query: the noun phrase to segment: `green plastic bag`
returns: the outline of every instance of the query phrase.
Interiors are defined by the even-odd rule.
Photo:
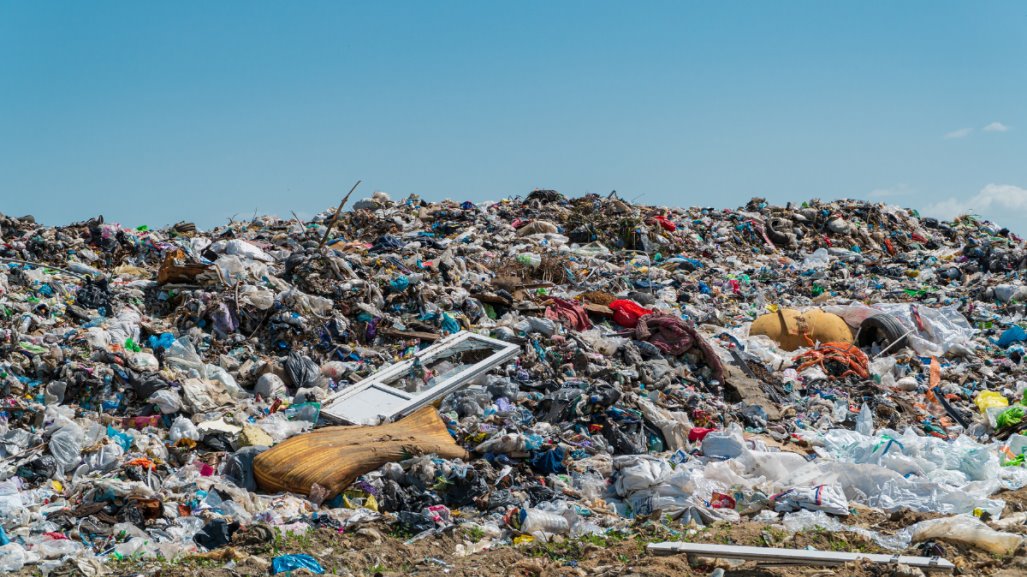
[[[1025,408],[1021,405],[1013,405],[999,414],[996,418],[996,424],[998,429],[1000,429],[1012,426],[1017,425],[1022,421],[1025,415]]]

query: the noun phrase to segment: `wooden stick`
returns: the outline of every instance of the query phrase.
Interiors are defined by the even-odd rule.
[[[358,180],[347,194],[341,201],[334,214],[319,244],[319,250],[322,249],[326,241],[340,214],[343,207],[348,200],[350,196],[363,181]]]

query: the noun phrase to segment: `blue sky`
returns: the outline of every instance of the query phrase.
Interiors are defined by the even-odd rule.
[[[945,217],[970,209],[1010,225],[1027,216],[1027,9],[1023,2],[574,2],[49,2],[0,2],[0,212],[61,224],[99,214],[126,225],[160,225],[188,219],[207,227],[252,212],[308,216],[334,205],[355,180],[363,179],[362,194],[382,189],[398,198],[414,192],[430,199],[485,200],[551,187],[571,195],[612,190],[645,203],[734,207],[757,195],[776,203],[844,197],[881,199]]]

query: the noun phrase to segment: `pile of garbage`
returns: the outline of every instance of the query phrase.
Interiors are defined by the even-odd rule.
[[[160,229],[122,227],[97,218],[63,227],[42,227],[31,217],[0,217],[0,572],[146,557],[171,560],[273,532],[326,526],[344,531],[372,521],[390,523],[413,541],[472,526],[484,537],[459,552],[464,555],[505,544],[624,531],[643,518],[681,526],[753,519],[795,528],[814,524],[844,530],[854,506],[944,514],[892,534],[868,533],[895,551],[939,538],[1006,555],[1023,547],[1024,515],[1010,517],[1000,492],[1027,486],[1027,378],[1024,374],[1027,246],[1018,235],[971,216],[945,223],[899,207],[857,201],[813,202],[777,207],[757,198],[738,210],[642,206],[597,194],[573,199],[549,189],[490,203],[395,201],[380,192],[342,212],[327,210],[308,222],[261,217],[204,231],[187,222]],[[276,557],[271,571],[319,567],[313,558]]]

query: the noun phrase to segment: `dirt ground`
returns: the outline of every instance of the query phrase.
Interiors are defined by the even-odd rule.
[[[737,563],[711,559],[689,559],[685,556],[654,556],[645,549],[649,543],[678,540],[696,542],[875,553],[888,553],[872,542],[856,534],[813,529],[789,535],[781,529],[759,523],[716,524],[705,528],[688,527],[649,520],[639,523],[628,532],[614,535],[497,546],[461,556],[456,550],[485,545],[487,538],[459,528],[409,544],[385,522],[368,523],[346,532],[323,528],[298,535],[278,533],[268,540],[268,534],[245,530],[236,535],[233,546],[171,562],[128,560],[109,563],[110,575],[160,577],[212,576],[217,577],[245,577],[271,574],[271,558],[292,553],[306,553],[315,557],[329,574],[366,577],[410,575],[467,577],[478,576],[528,577],[628,576],[679,577],[706,576],[721,567],[727,577],[764,577],[848,575],[858,577],[876,577],[918,575],[901,567],[875,565],[864,561],[834,568],[789,567],[758,567],[753,563]],[[1027,558],[1022,553],[1004,558],[959,545],[939,542],[936,551],[957,566],[956,575],[1010,577],[1027,575]],[[907,512],[891,514],[860,508],[844,522],[888,533],[938,515]],[[996,495],[1007,500],[1007,515],[1027,508],[1027,488]],[[59,577],[84,574],[68,563],[50,574]],[[916,544],[902,553],[910,555],[923,555]],[[38,569],[25,569],[18,576],[40,575]]]

